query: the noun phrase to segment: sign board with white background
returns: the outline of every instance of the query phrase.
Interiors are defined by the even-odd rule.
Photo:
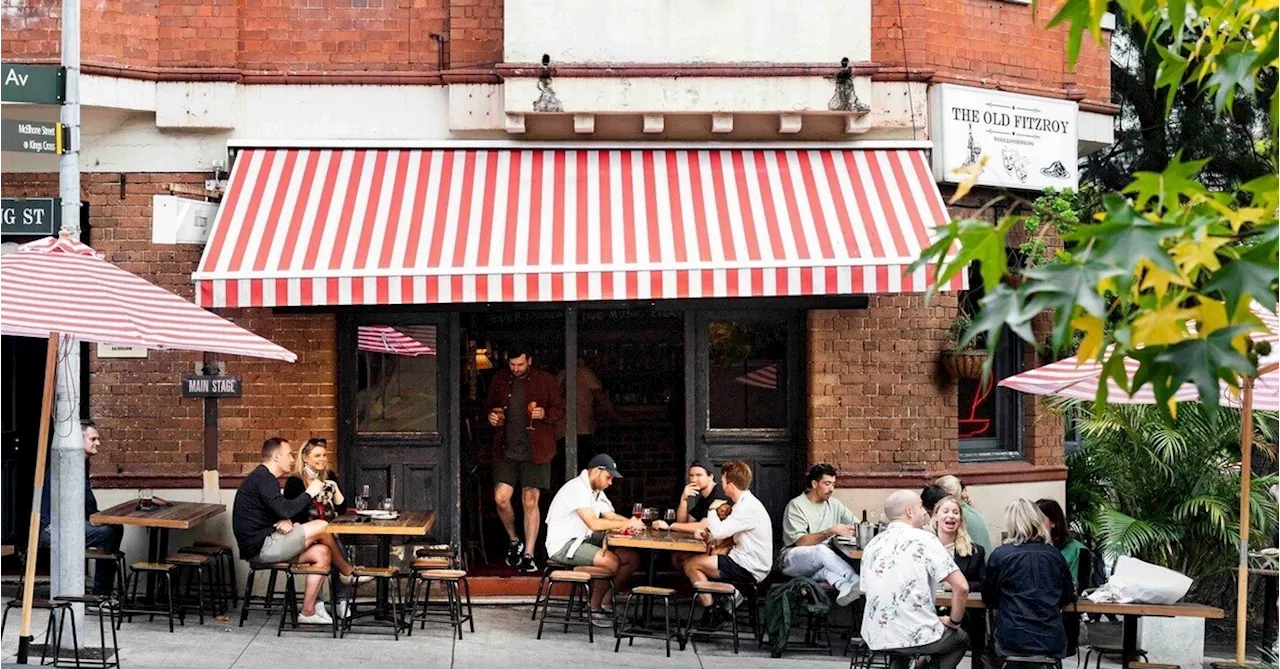
[[[101,343],[97,343],[97,357],[101,359],[112,358],[148,358],[148,349],[140,346],[129,346]]]
[[[976,183],[987,186],[1039,191],[1048,188],[1076,188],[1078,184],[1078,104],[1074,102],[949,84],[930,86],[929,93],[934,176],[940,182],[957,183],[965,178],[956,169],[975,164],[985,155],[987,163]]]
[[[186,199],[170,195],[153,195],[153,231],[152,242],[156,244],[203,244],[207,242],[212,223],[216,216],[218,204],[199,200]]]

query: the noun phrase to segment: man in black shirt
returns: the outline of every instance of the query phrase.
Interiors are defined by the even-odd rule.
[[[233,530],[242,559],[263,562],[293,562],[325,568],[331,567],[332,555],[339,550],[333,537],[327,531],[328,523],[320,520],[296,524],[289,520],[308,506],[325,485],[320,479],[313,480],[304,493],[293,499],[283,497],[279,479],[292,471],[294,460],[289,442],[279,437],[272,437],[264,441],[262,448],[263,462],[246,477],[237,490],[232,517]],[[307,576],[303,603],[298,622],[328,624],[333,621],[317,597],[325,579],[322,575]],[[355,583],[349,568],[341,576],[344,583]]]
[[[85,546],[111,552],[119,550],[123,536],[123,527],[119,525],[97,525],[87,520],[99,510],[89,473],[91,459],[98,454],[101,441],[96,426],[91,420],[82,421],[83,446],[86,458],[85,495]],[[46,468],[41,505],[40,532],[39,542],[45,546],[51,545],[51,468]],[[111,561],[95,561],[95,571],[92,593],[100,595],[110,594],[115,573],[115,564]]]
[[[682,498],[676,512],[676,522],[670,525],[661,520],[654,521],[653,526],[657,530],[669,529],[675,531],[692,533],[707,527],[706,517],[710,512],[712,503],[718,500],[728,501],[728,497],[709,471],[702,463],[695,461],[688,467],[688,483],[683,490]],[[683,562],[691,555],[686,553],[672,552],[672,563],[678,569],[683,569]]]

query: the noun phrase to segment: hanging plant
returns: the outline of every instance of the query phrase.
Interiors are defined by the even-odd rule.
[[[952,349],[943,352],[941,360],[944,370],[951,379],[981,379],[983,374],[983,365],[986,359],[985,340],[981,337],[976,337],[961,345],[964,340],[964,334],[972,324],[971,316],[962,313],[952,324],[948,331],[948,339]]]

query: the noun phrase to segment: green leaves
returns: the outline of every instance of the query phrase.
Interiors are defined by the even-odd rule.
[[[1062,24],[1067,24],[1068,28],[1067,46],[1069,63],[1073,66],[1077,62],[1084,32],[1088,30],[1097,42],[1102,43],[1101,20],[1106,11],[1106,3],[1098,0],[1067,0],[1049,22],[1048,27],[1052,28]]]
[[[1231,340],[1246,330],[1243,326],[1233,326],[1220,329],[1203,338],[1186,340],[1173,345],[1155,356],[1153,361],[1144,361],[1142,366],[1158,366],[1161,373],[1157,376],[1154,369],[1146,374],[1152,379],[1159,406],[1167,408],[1168,402],[1184,383],[1194,384],[1199,393],[1200,400],[1210,418],[1215,415],[1219,406],[1219,381],[1235,384],[1240,376],[1254,374],[1257,370],[1250,361],[1233,348]],[[1140,368],[1139,373],[1135,375],[1135,384],[1144,371]]]
[[[1206,159],[1183,162],[1178,152],[1163,172],[1139,172],[1135,174],[1132,183],[1123,192],[1134,195],[1134,205],[1138,208],[1146,208],[1152,200],[1156,201],[1155,211],[1159,212],[1165,208],[1175,206],[1183,200],[1206,194],[1207,190],[1195,180],[1196,175],[1210,160]],[[1111,208],[1108,204],[1109,219]]]
[[[1273,312],[1276,310],[1277,296],[1277,267],[1275,263],[1258,262],[1251,253],[1225,265],[1211,276],[1210,280],[1201,288],[1203,293],[1214,296],[1219,296],[1225,303],[1229,313],[1233,313],[1241,300],[1248,296],[1256,300],[1264,307]]]
[[[979,219],[958,219],[938,228],[940,233],[936,239],[910,266],[911,271],[930,265],[935,268],[935,285],[930,287],[930,298],[936,285],[944,285],[959,272],[965,271],[972,262],[979,262],[984,285],[994,285],[1000,282],[1008,270],[1005,238],[1013,219],[1005,220],[998,226]]]
[[[1249,95],[1254,95],[1257,72],[1255,65],[1258,54],[1250,50],[1229,54],[1218,60],[1217,64],[1207,81],[1208,88],[1214,91],[1215,107],[1220,111],[1230,112],[1238,89]]]

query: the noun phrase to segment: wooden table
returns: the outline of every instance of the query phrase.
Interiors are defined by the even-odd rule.
[[[666,530],[646,529],[629,535],[611,531],[606,537],[606,547],[641,549],[649,551],[646,572],[646,584],[652,587],[655,583],[657,554],[661,551],[707,554],[709,544],[704,540],[698,539],[691,533]],[[646,605],[643,613],[646,620],[651,620],[652,610],[652,599],[646,599]]]
[[[1083,598],[1062,608],[1064,613],[1088,613],[1117,615],[1122,617],[1122,668],[1128,669],[1130,662],[1135,659],[1137,644],[1136,640],[1138,620],[1144,616],[1155,617],[1186,617],[1212,619],[1222,619],[1224,615],[1223,609],[1197,604],[1183,603],[1166,605],[1142,603],[1096,603]],[[986,609],[980,593],[971,592],[967,599],[967,608]],[[936,606],[949,606],[952,599],[952,593],[944,591],[936,594]]]
[[[363,521],[359,515],[353,512],[346,513],[329,523],[328,532],[335,535],[360,535],[377,537],[378,547],[377,566],[386,567],[390,565],[391,540],[395,537],[425,537],[431,532],[437,519],[437,512],[433,510],[401,510],[397,518],[390,520]],[[386,606],[388,599],[388,588],[384,581],[380,580],[377,589],[378,606],[375,611],[382,611]]]
[[[854,545],[845,544],[837,541],[838,542],[833,542],[838,553],[847,559],[856,561],[861,560],[863,556],[863,552],[861,548]]]
[[[149,537],[148,562],[163,562],[168,556],[170,530],[189,530],[226,511],[225,505],[193,502],[171,502],[164,506],[157,506],[146,512],[138,508],[140,500],[134,499],[92,514],[88,521],[98,525],[131,525],[147,528]],[[147,590],[148,601],[154,600],[155,575],[149,572]]]

